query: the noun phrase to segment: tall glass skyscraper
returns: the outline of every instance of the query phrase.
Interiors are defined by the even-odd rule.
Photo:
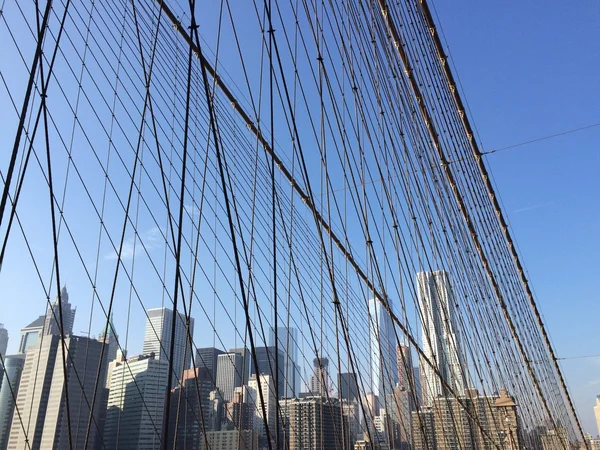
[[[242,386],[242,377],[244,369],[243,360],[242,356],[238,353],[224,353],[217,356],[216,387],[221,391],[224,402],[225,401],[230,402],[233,398],[235,388]]]
[[[421,272],[417,274],[418,292],[418,306],[420,315],[422,319],[422,331],[423,351],[425,355],[439,370],[441,377],[436,374],[433,368],[423,360],[420,361],[422,400],[423,405],[428,406],[432,405],[435,398],[447,394],[442,378],[458,395],[463,395],[467,385],[466,367],[462,357],[456,315],[454,297],[449,276],[444,270],[432,272]]]
[[[277,327],[278,348],[284,355],[285,360],[284,365],[285,384],[284,392],[279,395],[286,398],[292,398],[298,396],[300,392],[301,376],[300,372],[299,359],[298,332],[296,328]],[[275,331],[272,327],[270,334],[270,346],[276,346],[275,335]]]
[[[370,351],[370,362],[372,386],[372,393],[377,396],[382,404],[388,396],[392,394],[394,388],[398,381],[398,372],[396,362],[396,340],[393,323],[390,316],[385,308],[378,299],[369,299],[369,306]]]
[[[171,334],[173,319],[173,311],[167,308],[156,308],[147,310],[148,317],[146,323],[145,336],[143,350],[143,355],[149,355],[154,353],[156,358],[161,361],[169,361],[169,357],[171,342]],[[174,373],[178,376],[173,376],[172,387],[175,387],[181,379],[183,371],[189,368],[191,360],[191,350],[187,336],[187,329],[186,318],[183,313],[178,313],[175,326],[175,337],[173,359],[173,367]],[[194,323],[194,319],[190,317],[189,328],[189,332],[193,337]]]

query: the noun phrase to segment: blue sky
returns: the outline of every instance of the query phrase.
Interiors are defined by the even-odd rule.
[[[471,117],[485,150],[503,147],[600,122],[600,5],[593,0],[569,2],[552,0],[523,2],[439,1],[434,3],[466,100],[471,108]],[[558,357],[600,354],[600,337],[598,326],[600,314],[600,292],[597,287],[600,277],[600,176],[600,126],[583,131],[500,152],[486,157],[524,263]],[[600,358],[562,360],[561,365],[586,432],[597,434],[592,408],[600,391]]]
[[[511,2],[437,1],[435,5],[451,55],[484,150],[494,149],[600,122],[600,15],[597,3],[590,1]],[[549,331],[559,357],[600,354],[597,320],[600,314],[600,300],[596,286],[600,276],[598,225],[600,218],[600,147],[600,127],[492,154],[486,158]],[[139,229],[152,257],[146,258],[136,250],[136,281],[141,297],[139,303],[133,295],[131,320],[127,320],[129,282],[121,276],[117,291],[115,322],[121,338],[127,336],[131,352],[141,351],[143,319],[140,303],[146,308],[162,305],[161,287],[149,265],[149,259],[160,260],[164,242],[156,235],[167,226],[164,221],[156,225],[142,208]],[[0,318],[11,331],[10,352],[18,346],[18,330],[44,312],[41,287],[17,231],[7,253],[21,263],[4,266],[0,276],[0,286],[11,286],[4,292],[10,306],[3,306]],[[99,224],[74,175],[70,174],[66,212],[77,221],[86,262],[92,267],[98,254],[101,294],[106,300],[116,261],[105,238],[97,251]],[[34,164],[31,175],[36,182],[29,185],[19,212],[44,277],[49,278],[52,253],[49,244],[47,200],[39,169]],[[600,358],[566,360],[561,363],[586,431],[596,434],[591,410],[595,395],[600,393]],[[63,233],[63,280],[69,287],[72,302],[79,306],[74,332],[98,334],[102,321],[96,306],[93,323],[90,319],[91,289],[76,254]],[[90,157],[85,137],[75,130],[76,156],[96,202],[100,201],[104,177]],[[0,51],[0,62],[15,58],[15,67],[2,70],[10,85],[22,90],[23,66],[8,46]],[[17,124],[13,110],[1,108],[0,129],[11,140]],[[123,222],[118,209],[105,220],[112,236],[118,236]],[[129,229],[125,242],[126,266],[132,266],[134,235]],[[202,293],[210,318],[216,298],[208,288]],[[128,177],[115,160],[111,167],[113,180]],[[204,337],[198,324],[208,321],[196,310],[196,337]],[[63,104],[64,128],[70,130],[72,115]],[[24,43],[32,38],[23,26],[16,37]],[[97,147],[105,148],[101,130],[94,130]],[[236,301],[231,314],[242,322],[242,312]],[[126,195],[128,183],[117,183],[119,195]],[[233,43],[224,39],[223,48],[234,53]],[[207,36],[215,36],[213,23],[207,23]],[[257,26],[253,17],[239,28]],[[255,46],[256,55],[260,50],[260,39],[247,43]],[[4,168],[7,150],[0,155],[0,167]],[[94,91],[89,79],[84,78],[89,93]],[[220,280],[220,289],[235,291]],[[109,192],[109,201],[116,208],[115,196]],[[102,81],[103,90],[110,90],[109,81]],[[212,271],[212,259],[208,260],[209,279]],[[91,111],[83,106],[79,116]],[[207,341],[198,340],[199,345],[213,345]],[[256,78],[259,67],[250,67]],[[6,101],[6,92],[2,90],[0,100]],[[242,346],[238,339],[231,347]],[[64,173],[59,173],[56,179],[64,179]]]

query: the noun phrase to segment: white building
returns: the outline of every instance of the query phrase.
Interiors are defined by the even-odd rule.
[[[246,402],[255,404],[255,415],[253,421],[254,431],[262,438],[266,438],[267,434],[265,424],[265,420],[269,430],[269,434],[272,440],[275,439],[277,412],[277,399],[275,395],[275,387],[273,379],[270,375],[258,375],[254,374],[250,378],[246,392]],[[262,392],[262,397],[259,393]]]
[[[8,444],[8,448],[32,448],[61,450],[71,448],[85,448],[86,433],[90,412],[91,399],[95,396],[97,400],[91,415],[97,419],[105,408],[103,369],[98,367],[103,344],[96,340],[83,337],[72,336],[65,339],[64,346],[68,360],[66,379],[63,364],[63,347],[60,336],[54,335],[40,336],[40,342],[28,350],[21,376]],[[87,442],[93,448],[100,437],[97,433],[98,429],[92,424]],[[67,405],[69,409],[70,427],[67,422]],[[100,376],[96,385],[98,372]]]
[[[435,398],[445,394],[442,378],[457,394],[463,394],[468,385],[466,369],[462,356],[455,307],[455,301],[449,277],[445,271],[417,273],[418,293],[418,306],[420,315],[422,319],[422,331],[423,353],[437,368],[442,377],[438,376],[432,367],[423,360],[419,361],[421,376],[422,403],[426,406],[432,405]]]
[[[25,354],[27,350],[37,343],[39,336],[42,331],[44,326],[45,317],[46,316],[42,315],[21,330],[20,335],[21,335],[18,353]]]
[[[4,356],[6,353],[7,348],[8,344],[8,338],[9,340],[8,332],[4,326],[5,325],[0,323],[0,355]]]
[[[596,398],[596,404],[594,408],[594,411],[596,422],[597,427],[599,435],[600,435],[600,396],[599,394]]]
[[[143,355],[155,354],[157,359],[161,361],[169,361],[170,357],[170,353],[173,318],[173,311],[167,308],[156,308],[147,310],[148,319],[147,317],[143,351]],[[181,379],[183,371],[189,368],[191,359],[191,350],[188,335],[188,328],[186,322],[186,318],[184,314],[178,313],[175,326],[175,338],[173,354],[173,367],[174,373],[172,379],[172,387],[175,387]],[[194,323],[194,319],[190,317],[189,328],[189,334],[193,337]]]
[[[398,381],[398,372],[396,364],[396,339],[394,331],[394,325],[388,312],[378,299],[370,299],[368,304],[369,308],[370,352],[370,365],[373,394],[379,397],[380,402],[383,404],[385,399],[392,391]]]
[[[126,360],[114,360],[114,366],[110,375],[111,380],[107,408],[106,421],[104,433],[104,445],[107,450],[120,448],[125,449],[160,449],[164,407],[168,381],[168,362],[160,360],[153,356],[140,356]]]

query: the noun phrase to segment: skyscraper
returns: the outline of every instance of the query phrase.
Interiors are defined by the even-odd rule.
[[[359,392],[356,375],[353,373],[338,373],[338,387],[339,393],[341,398],[351,402],[359,399]]]
[[[4,324],[0,323],[0,355],[4,356],[6,353],[7,348],[8,344],[8,338],[9,340],[8,332],[4,326]]]
[[[320,358],[318,357],[313,359],[313,375],[311,376],[309,390],[312,395],[316,395],[327,396],[329,389],[329,374],[328,367],[329,363],[328,358]]]
[[[298,335],[297,328],[277,327],[278,349],[282,351],[284,355],[284,371],[285,381],[284,380],[285,391],[279,395],[285,398],[292,398],[300,394],[300,383],[299,356]],[[275,330],[271,327],[270,334],[270,345],[275,347]]]
[[[63,365],[63,347],[60,336],[48,335],[43,337],[39,345],[32,348],[27,352],[16,402],[21,418],[14,414],[9,439],[9,448],[24,448],[28,445],[32,448],[52,448],[57,450],[71,448],[84,448],[86,440],[86,431],[90,413],[98,419],[105,408],[104,382],[102,366],[106,361],[99,361],[103,344],[94,339],[84,337],[72,336],[65,338],[64,345],[69,358],[65,373]],[[87,445],[95,446],[99,437],[97,427],[91,426]],[[97,399],[93,411],[90,412],[91,399],[96,395]],[[29,433],[24,433],[20,420],[24,421],[23,425]],[[70,420],[70,427],[66,420],[68,416]],[[97,373],[100,378],[96,384]]]
[[[243,361],[242,384],[247,384],[250,376],[251,358],[252,360],[251,354],[248,348],[233,348],[228,351],[231,353],[237,353],[241,356]]]
[[[217,360],[218,356],[226,352],[225,351],[212,347],[208,347],[206,348],[197,348],[196,353],[195,360],[195,364],[197,368],[206,368],[211,378],[213,383],[213,387],[216,386],[217,368]]]
[[[217,373],[216,386],[221,392],[224,401],[231,401],[236,387],[240,387],[242,384],[243,362],[242,356],[238,353],[223,353],[218,356],[217,361]]]
[[[285,406],[287,410],[285,414],[289,419],[289,427],[287,431],[289,438],[289,450],[337,448],[342,449],[349,448],[350,433],[347,427],[342,427],[342,411],[340,403],[335,399],[328,399],[322,396],[310,396],[300,399],[287,400]]]
[[[20,331],[21,337],[18,353],[25,354],[30,347],[36,344],[40,334],[44,328],[45,315],[41,315],[35,320]]]
[[[107,355],[107,361],[109,362],[113,361],[116,357],[118,348],[119,348],[118,341],[118,336],[115,331],[115,328],[113,324],[112,315],[111,316],[108,327],[106,334],[104,328],[98,336],[98,341],[105,343],[106,347],[105,352]]]
[[[594,407],[594,412],[596,421],[596,425],[598,430],[599,436],[600,434],[600,396],[599,394],[596,398],[596,404]]]
[[[284,372],[285,368],[285,357],[282,349],[277,349],[273,346],[268,347],[255,347],[255,355],[258,365],[256,368],[253,361],[251,375],[258,374],[263,374],[270,375],[274,381],[276,380],[279,398],[283,398],[285,395],[285,376]],[[277,372],[276,367],[278,367],[278,375]]]
[[[418,307],[422,322],[423,353],[439,370],[441,377],[437,375],[433,368],[421,359],[420,363],[421,377],[422,401],[424,405],[431,405],[436,397],[446,396],[447,392],[442,379],[459,395],[463,394],[468,384],[466,377],[466,366],[463,362],[458,331],[454,297],[449,277],[445,271],[437,271],[435,272],[421,272],[417,274],[418,290]]]
[[[199,450],[203,439],[203,433],[212,431],[209,420],[211,410],[210,393],[213,389],[213,381],[208,370],[204,367],[185,370],[183,375],[183,379],[180,385],[171,391],[171,407],[169,433],[169,447],[174,449],[189,450]],[[175,446],[175,432],[177,432],[177,441]]]
[[[18,354],[16,355],[8,355],[4,357],[4,363],[3,368],[0,364],[0,369],[4,374],[3,382],[0,388],[0,450],[6,450],[15,406],[13,394],[17,396],[22,371],[26,355]]]
[[[372,384],[372,392],[380,398],[380,402],[383,404],[386,398],[391,394],[394,387],[398,381],[398,371],[396,363],[396,341],[393,322],[385,307],[376,299],[370,299],[368,304],[369,308],[370,352],[370,364]]]
[[[174,316],[173,311],[167,308],[156,308],[147,310],[148,319],[147,317],[143,353],[145,356],[154,353],[156,358],[161,361],[169,361],[170,357],[171,340],[173,319]],[[172,383],[171,387],[175,387],[182,376],[182,372],[189,367],[191,359],[191,350],[188,338],[188,327],[186,316],[182,313],[178,313],[175,325],[175,336],[172,365],[174,371]],[[189,334],[193,337],[194,323],[194,319],[190,317],[189,324]]]
[[[113,368],[111,376],[111,384],[108,399],[104,437],[104,445],[107,450],[126,449],[147,449],[160,448],[163,415],[168,381],[168,362],[151,355],[134,357],[120,362]]]
[[[275,423],[277,419],[277,399],[275,395],[275,387],[273,378],[269,375],[258,375],[254,374],[250,378],[246,392],[248,398],[247,401],[255,404],[255,415],[253,421],[254,430],[260,437],[263,441],[269,436],[274,442],[276,433],[276,428]],[[267,437],[267,426],[269,432]]]
[[[72,332],[76,310],[69,302],[69,296],[65,285],[61,290],[60,297],[60,305],[59,302],[59,297],[48,307],[44,321],[44,324],[42,332],[45,335],[61,335],[61,319],[64,335],[65,337],[70,336]]]

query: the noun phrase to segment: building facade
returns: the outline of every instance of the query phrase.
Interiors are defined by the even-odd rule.
[[[26,355],[18,354],[16,355],[8,355],[4,356],[4,364],[0,365],[0,369],[4,374],[2,386],[0,386],[0,450],[5,450],[8,444],[8,440],[12,423],[15,404],[14,400],[18,394],[19,385]]]
[[[145,355],[149,355],[153,353],[158,360],[167,362],[171,359],[170,354],[172,330],[174,314],[173,311],[167,308],[157,308],[147,310],[147,315],[143,353]],[[175,322],[175,334],[173,350],[172,366],[174,372],[171,387],[175,387],[181,379],[183,371],[189,368],[191,359],[191,348],[189,343],[188,334],[193,337],[194,325],[194,318],[189,318],[189,325],[184,313],[178,313]]]
[[[423,352],[427,358],[438,369],[440,376],[423,358],[419,362],[421,373],[422,404],[427,406],[431,405],[435,398],[449,395],[446,385],[451,387],[452,391],[461,395],[468,386],[466,367],[462,355],[455,306],[455,302],[449,276],[444,270],[434,272],[422,272],[417,274],[418,294],[418,309],[421,317]]]
[[[242,386],[243,362],[242,356],[238,353],[223,353],[218,356],[217,361],[217,372],[216,385],[222,395],[222,400],[230,402],[233,398],[235,388]]]
[[[168,386],[168,362],[159,359],[153,354],[148,356],[140,356],[121,361],[112,369],[110,390],[108,397],[104,435],[104,445],[107,450],[114,450],[118,448],[135,449],[160,449],[165,397]]]
[[[385,397],[391,394],[393,389],[398,382],[398,370],[396,360],[396,339],[394,331],[394,325],[388,312],[378,299],[373,298],[368,301],[369,315],[370,357],[370,368],[372,384],[372,391],[383,402]]]
[[[64,339],[64,347],[59,336],[53,335],[45,335],[40,338],[40,342],[28,350],[21,375],[16,405],[21,413],[19,417],[14,414],[10,434],[8,448],[26,448],[55,449],[84,448],[90,415],[94,418],[100,417],[105,407],[103,367],[107,360],[100,360],[103,344],[94,339],[72,336]],[[86,440],[93,446],[97,444],[101,438],[101,431],[93,422]],[[90,411],[91,401],[94,397],[98,398],[94,405],[94,410]],[[63,364],[63,350],[68,353],[64,356],[67,361],[66,368]]]

